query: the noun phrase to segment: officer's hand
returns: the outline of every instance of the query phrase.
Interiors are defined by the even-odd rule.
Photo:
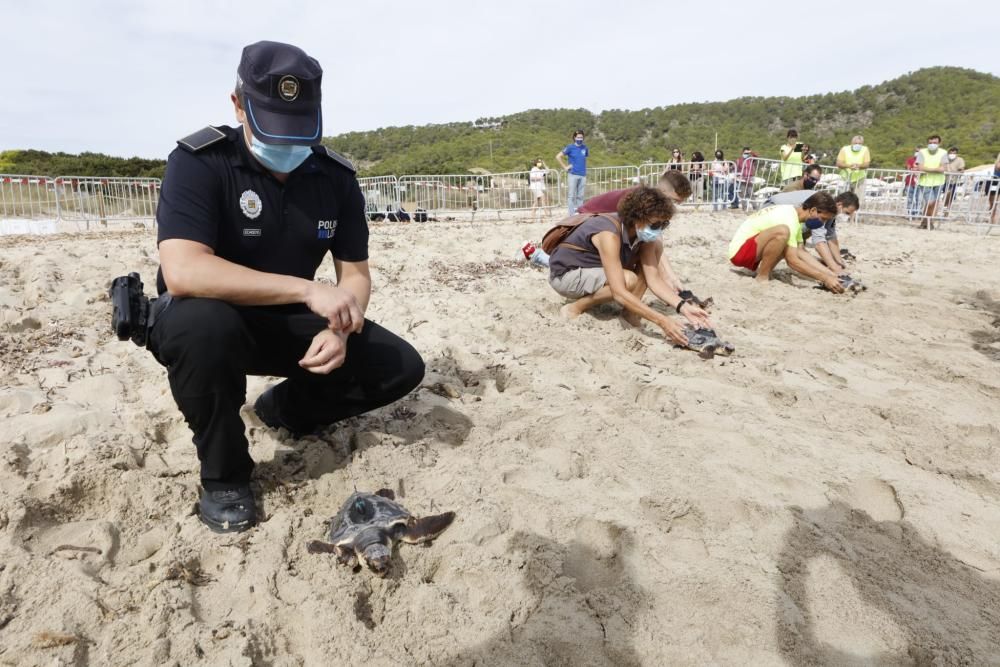
[[[346,341],[348,334],[343,332],[335,332],[329,329],[324,329],[314,337],[310,346],[299,363],[301,367],[313,373],[325,375],[342,365],[346,357]]]
[[[353,294],[347,290],[336,286],[313,282],[305,302],[311,311],[328,320],[330,329],[334,331],[348,333],[357,333],[362,330],[364,322],[364,316]]]

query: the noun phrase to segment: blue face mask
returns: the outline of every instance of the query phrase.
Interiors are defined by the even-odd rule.
[[[824,222],[818,218],[812,218],[806,220],[803,226],[803,231],[808,230],[813,230],[818,229],[824,226]]]
[[[267,144],[258,140],[255,136],[251,136],[251,151],[254,155],[268,170],[278,173],[290,173],[307,159],[312,152],[312,148],[308,146]]]
[[[578,145],[582,145],[584,141],[583,139],[575,139],[575,144]]]
[[[645,243],[657,241],[661,239],[664,230],[654,230],[648,227],[643,227],[636,230],[638,240]]]

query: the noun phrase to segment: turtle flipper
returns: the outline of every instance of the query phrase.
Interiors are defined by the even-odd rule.
[[[306,548],[309,553],[339,553],[336,545],[316,540],[314,540],[307,543]]]
[[[395,492],[391,490],[386,488],[382,488],[375,492],[375,495],[380,496],[386,498],[390,500],[395,500]]]
[[[411,518],[407,524],[405,532],[401,535],[401,540],[406,543],[415,544],[428,542],[439,536],[444,530],[450,526],[456,516],[454,512],[446,512],[446,513],[419,518]]]

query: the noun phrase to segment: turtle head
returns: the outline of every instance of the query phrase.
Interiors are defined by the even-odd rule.
[[[365,561],[371,570],[380,576],[384,576],[388,573],[391,555],[391,550],[389,546],[381,542],[376,542],[366,546],[363,553]]]

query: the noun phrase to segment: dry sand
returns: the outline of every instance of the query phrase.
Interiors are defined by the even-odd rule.
[[[738,214],[686,213],[668,233],[675,266],[700,296],[714,296],[717,329],[738,348],[733,358],[707,361],[666,344],[654,327],[623,331],[612,306],[567,323],[543,273],[512,260],[523,238],[539,238],[546,225],[490,220],[374,227],[371,245],[375,295],[368,315],[411,340],[428,362],[424,387],[395,405],[300,441],[264,428],[245,407],[264,522],[246,535],[211,534],[194,516],[198,467],[189,432],[170,397],[165,372],[144,350],[111,339],[105,290],[110,277],[137,269],[151,285],[157,263],[152,232],[0,239],[0,663],[6,665],[559,665],[1000,664],[1000,304],[999,239],[963,232],[861,227],[841,232],[870,291],[856,297],[833,297],[796,278],[761,286],[729,269],[724,254]],[[352,489],[394,488],[414,513],[457,510],[457,521],[430,547],[401,546],[388,579],[350,571],[304,549]],[[267,385],[266,378],[250,378],[248,404]]]

